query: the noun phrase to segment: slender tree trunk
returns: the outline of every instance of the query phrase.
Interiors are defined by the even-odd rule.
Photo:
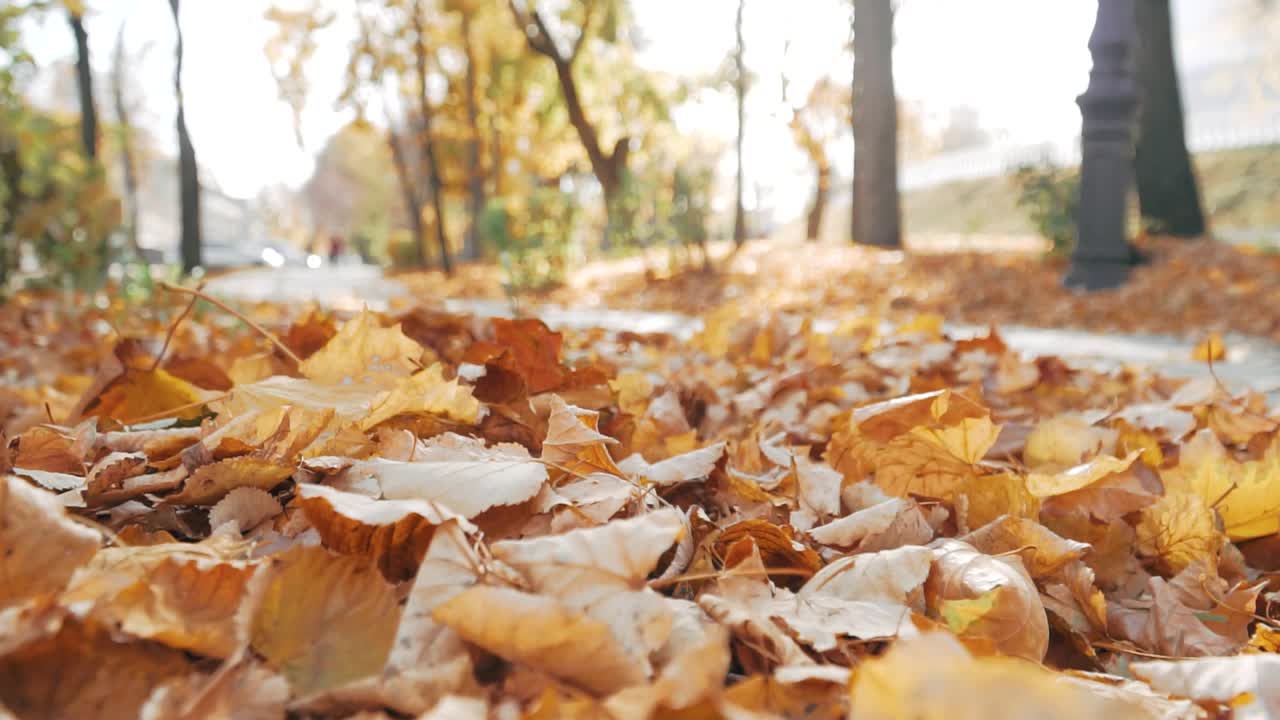
[[[814,197],[807,216],[806,239],[810,241],[817,241],[820,236],[822,223],[827,205],[831,180],[831,169],[828,163],[820,163],[817,167],[817,173]]]
[[[855,150],[852,209],[852,228],[854,242],[885,247],[901,247],[900,201],[897,180],[897,107],[892,65],[893,27],[893,0],[854,0],[854,63],[852,103],[859,110],[852,116]]]
[[[733,237],[735,244],[740,246],[746,241],[747,233],[744,200],[744,161],[745,115],[745,98],[747,90],[747,80],[745,62],[745,45],[743,33],[743,19],[745,7],[745,0],[739,0],[735,23],[736,44],[733,58],[735,70],[734,84],[737,114],[735,198]]]
[[[601,144],[597,130],[585,114],[573,75],[573,66],[590,32],[591,18],[598,5],[594,2],[587,4],[587,16],[581,29],[581,33],[568,54],[563,53],[555,44],[547,25],[536,9],[531,9],[526,13],[520,11],[515,0],[508,0],[516,24],[525,35],[530,48],[553,62],[569,118],[587,155],[594,175],[601,186],[608,218],[601,248],[607,250],[611,244],[611,228],[622,220],[619,215],[622,185],[626,175],[630,141],[625,137],[618,140],[610,153],[606,154]]]
[[[76,49],[76,71],[81,120],[80,124],[82,144],[87,157],[93,159],[97,157],[98,147],[98,120],[93,91],[93,81],[87,31],[84,26],[82,15],[68,11],[68,20],[75,39]]]
[[[462,25],[461,30],[467,65],[465,77],[465,100],[470,133],[468,141],[468,205],[469,223],[464,241],[463,256],[469,260],[479,260],[481,252],[480,222],[486,203],[484,176],[481,155],[481,139],[482,131],[477,96],[478,83],[477,56],[471,32],[471,13],[465,10],[461,13]]]
[[[432,111],[428,94],[427,80],[428,76],[426,36],[422,18],[423,10],[421,0],[415,0],[412,7],[413,25],[416,37],[415,54],[417,74],[419,108],[422,116],[423,132],[422,144],[427,166],[432,205],[434,213],[434,227],[440,254],[441,267],[447,275],[452,273],[452,260],[448,244],[443,203],[443,184],[436,154],[432,126]]]
[[[202,248],[200,206],[200,189],[197,160],[187,127],[185,115],[185,104],[181,81],[183,62],[184,43],[180,20],[180,0],[169,0],[175,24],[176,39],[174,83],[177,100],[177,118],[176,122],[179,144],[179,160],[181,215],[181,237],[180,244],[183,273],[189,273],[202,264]]]
[[[127,220],[127,239],[131,249],[139,260],[143,257],[140,245],[138,182],[133,143],[132,126],[125,96],[125,63],[124,26],[122,22],[116,41],[111,78],[113,102],[120,135],[120,155]]]
[[[1138,82],[1141,101],[1138,138],[1135,155],[1135,170],[1141,215],[1154,231],[1176,236],[1195,237],[1204,234],[1205,226],[1196,179],[1185,143],[1183,112],[1172,39],[1172,21],[1169,0],[1137,0],[1135,8],[1138,37],[1137,60]]]
[[[17,147],[0,147],[0,180],[10,189],[5,201],[3,219],[0,223],[0,300],[4,299],[9,273],[18,258],[18,239],[15,233],[16,216],[19,208],[25,200],[20,182],[22,175],[22,166]]]
[[[388,130],[387,139],[407,216],[414,241],[419,265],[424,268],[429,267],[429,257],[426,234],[421,212],[421,205],[408,164],[406,155],[400,140],[394,131]]]

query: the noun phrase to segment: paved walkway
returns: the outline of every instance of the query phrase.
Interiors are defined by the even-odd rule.
[[[387,308],[392,299],[408,295],[405,289],[372,266],[328,266],[313,270],[304,268],[252,269],[221,276],[208,283],[208,291],[225,297],[247,301],[314,302],[339,309],[355,310],[366,305],[379,311]],[[1145,366],[1174,377],[1208,377],[1207,364],[1192,359],[1194,343],[1167,336],[1101,334],[1078,331],[1004,326],[999,331],[1009,346],[1029,356],[1055,355],[1073,362],[1109,369],[1127,365]],[[1214,365],[1214,373],[1233,390],[1254,389],[1268,394],[1273,406],[1280,406],[1280,346],[1255,337],[1229,336],[1224,339],[1228,358]],[[597,327],[638,332],[664,332],[687,337],[701,327],[699,319],[675,313],[546,306],[537,313],[551,326],[576,328]],[[488,316],[510,316],[510,305],[499,300],[446,300],[446,309]],[[986,333],[985,327],[950,326],[946,330],[955,337]],[[819,329],[828,323],[815,323]]]

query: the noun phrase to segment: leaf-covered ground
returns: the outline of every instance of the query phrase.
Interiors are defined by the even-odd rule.
[[[998,335],[952,342],[929,316],[880,333],[881,313],[831,305],[835,330],[815,333],[810,313],[775,313],[743,301],[718,308],[693,340],[598,330],[557,334],[535,319],[484,319],[415,307],[384,316],[258,306],[249,320],[173,294],[160,307],[99,306],[26,296],[0,308],[0,407],[7,450],[0,461],[0,717],[41,718],[898,718],[1266,717],[1280,706],[1274,680],[1280,625],[1270,616],[1280,511],[1279,427],[1260,396],[1230,396],[1210,377],[1176,382],[1133,370],[1105,374],[1010,352]]]
[[[906,323],[921,313],[937,314],[952,322],[1080,329],[1101,332],[1152,333],[1200,338],[1211,332],[1244,334],[1280,341],[1280,253],[1224,243],[1153,239],[1140,243],[1151,262],[1134,270],[1132,281],[1120,289],[1083,296],[1061,288],[1066,262],[1041,260],[1043,245],[1023,237],[915,237],[910,254],[839,243],[811,244],[778,240],[753,241],[731,256],[728,243],[713,247],[718,273],[672,272],[666,253],[654,251],[647,266],[638,259],[597,263],[576,274],[565,287],[529,299],[574,308],[586,305],[695,313],[728,304],[802,312],[822,316],[852,313]],[[498,271],[478,265],[449,280],[434,272],[401,277],[420,296],[439,295],[502,297]]]

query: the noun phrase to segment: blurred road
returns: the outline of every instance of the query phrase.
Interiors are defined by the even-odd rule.
[[[325,265],[315,269],[302,267],[254,268],[235,271],[212,279],[205,287],[208,292],[225,298],[248,302],[315,303],[336,309],[357,310],[366,305],[375,310],[386,310],[393,298],[408,296],[404,286],[386,278],[378,267],[366,265]]]

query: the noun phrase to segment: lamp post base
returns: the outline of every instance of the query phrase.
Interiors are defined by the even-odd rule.
[[[1075,259],[1063,279],[1064,287],[1075,290],[1093,291],[1115,288],[1125,283],[1134,265],[1130,262],[1107,260],[1089,260]]]

